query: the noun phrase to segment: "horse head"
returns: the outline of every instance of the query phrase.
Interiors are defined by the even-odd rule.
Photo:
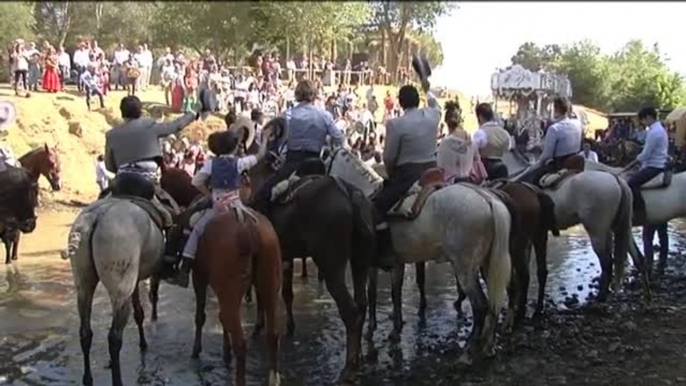
[[[49,182],[53,191],[59,191],[61,188],[61,177],[60,179],[61,166],[59,154],[56,147],[50,147],[46,144],[43,146],[39,147],[31,151],[20,158],[19,161],[23,167],[29,171],[36,181],[40,175],[43,175]]]

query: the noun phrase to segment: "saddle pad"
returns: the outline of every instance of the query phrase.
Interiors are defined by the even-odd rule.
[[[278,183],[272,188],[271,197],[271,202],[276,202],[277,199],[287,191],[288,191],[289,187],[300,179],[294,172],[289,178]]]
[[[659,174],[641,186],[641,190],[659,189],[666,188],[670,185],[671,181],[672,173],[672,171],[664,172]]]
[[[562,183],[570,177],[579,173],[579,171],[565,169],[561,169],[561,170],[555,173],[547,174],[542,177],[539,181],[540,188],[546,189],[555,190],[560,187]]]
[[[408,218],[412,218],[413,207],[422,189],[421,189],[417,181],[408,191],[404,197],[400,199],[388,213],[388,216]]]
[[[155,224],[162,230],[166,228],[165,224],[166,225],[172,224],[172,219],[170,213],[163,213],[154,203],[149,200],[144,199],[139,197],[131,196],[118,196],[114,198],[128,201],[131,203],[136,205],[148,213]]]
[[[307,185],[311,182],[324,176],[318,175],[312,175],[301,177],[293,175],[287,180],[287,184],[283,186],[275,191],[272,191],[272,202],[282,205],[286,205],[290,203],[294,198],[300,189]],[[282,192],[281,189],[285,189]],[[279,193],[276,195],[273,193]]]

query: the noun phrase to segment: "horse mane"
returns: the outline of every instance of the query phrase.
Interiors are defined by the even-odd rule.
[[[20,157],[18,160],[21,163],[27,159],[36,155],[42,151],[46,151],[44,146],[38,146]]]

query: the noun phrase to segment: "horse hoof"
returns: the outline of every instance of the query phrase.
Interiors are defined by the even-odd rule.
[[[280,386],[281,384],[281,380],[280,375],[279,373],[274,371],[270,371],[269,375],[268,384],[270,386]]]
[[[390,342],[395,343],[396,343],[400,342],[401,338],[400,340],[401,334],[400,336],[400,331],[394,330],[390,333],[389,338]]]
[[[224,354],[223,359],[223,361],[226,367],[229,368],[231,367],[232,357],[231,355]]]
[[[354,385],[356,381],[356,372],[346,367],[342,371],[339,377],[339,384],[342,385]]]
[[[287,327],[287,334],[285,334],[289,337],[292,337],[294,334],[295,329],[295,325],[289,323]]]
[[[157,314],[153,314],[151,318],[152,323],[153,322],[155,322],[159,319],[158,318]]]
[[[139,345],[140,351],[144,352],[146,351],[148,347],[147,342],[141,342]]]
[[[88,375],[84,375],[82,381],[83,385],[86,386],[91,386],[93,385],[93,381],[92,376]]]

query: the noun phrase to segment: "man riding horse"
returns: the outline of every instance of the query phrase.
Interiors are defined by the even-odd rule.
[[[488,175],[488,179],[492,180],[502,178],[508,178],[508,172],[507,167],[502,161],[502,157],[511,148],[511,143],[510,135],[500,124],[495,118],[491,105],[486,103],[481,103],[476,108],[476,115],[480,126],[478,130],[474,133],[473,140],[478,146],[480,156]]]
[[[113,184],[112,192],[118,194],[135,195],[150,199],[159,212],[164,214],[164,232],[168,231],[173,224],[173,214],[160,202],[160,198],[173,207],[173,201],[169,197],[159,186],[159,168],[162,161],[162,150],[160,146],[160,139],[179,132],[199,117],[203,107],[202,102],[197,106],[195,111],[187,113],[181,117],[171,122],[157,123],[154,119],[142,116],[142,104],[136,96],[128,96],[123,98],[120,104],[120,109],[124,122],[114,127],[106,133],[105,156],[106,169],[117,174]]]
[[[636,158],[635,163],[640,163],[641,168],[628,179],[628,184],[632,190],[634,198],[634,206],[637,223],[641,223],[645,222],[645,204],[640,192],[640,187],[658,175],[664,172],[668,161],[668,153],[669,139],[666,131],[661,122],[657,120],[657,113],[655,109],[651,107],[644,107],[638,114],[639,122],[645,127],[649,128],[646,137],[645,145],[642,151]]]
[[[389,178],[385,180],[382,188],[373,199],[379,217],[377,227],[377,240],[378,246],[377,263],[381,269],[390,270],[396,265],[392,252],[390,228],[384,218],[393,207],[420,178],[426,170],[436,167],[436,144],[439,124],[441,120],[440,107],[435,97],[429,90],[429,82],[424,78],[422,82],[423,89],[427,94],[427,107],[418,109],[420,100],[418,90],[412,85],[403,86],[399,91],[399,103],[404,111],[404,115],[389,120],[386,124],[386,137],[383,154],[384,164]]]
[[[297,85],[295,91],[295,97],[298,104],[285,113],[286,124],[287,148],[284,164],[266,181],[262,185],[256,193],[251,205],[255,209],[266,215],[270,212],[270,201],[272,190],[278,183],[286,179],[295,172],[308,160],[314,159],[319,160],[322,149],[326,146],[327,137],[331,137],[331,144],[335,146],[342,146],[345,142],[345,136],[335,125],[331,114],[324,110],[317,107],[313,103],[318,92],[310,81],[304,80]]]
[[[538,163],[531,168],[527,175],[522,177],[519,181],[528,181],[537,184],[544,175],[556,172],[563,169],[565,162],[569,158],[578,154],[581,150],[582,133],[581,122],[577,119],[570,119],[571,108],[571,104],[566,98],[558,97],[553,100],[554,114],[554,122],[547,130],[544,141],[543,152]]]

